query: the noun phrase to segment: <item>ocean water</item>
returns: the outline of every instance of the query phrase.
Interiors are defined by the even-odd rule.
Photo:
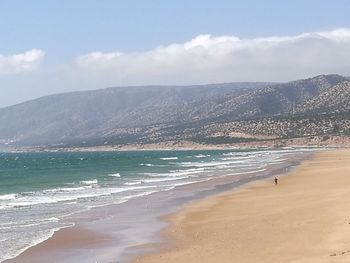
[[[52,236],[56,230],[73,225],[75,222],[68,220],[72,215],[101,206],[124,203],[130,200],[161,191],[169,191],[178,186],[211,180],[216,177],[221,175],[243,178],[266,170],[268,166],[279,164],[287,161],[289,156],[295,154],[296,150],[290,149],[283,150],[273,150],[229,151],[225,150],[199,151],[154,151],[59,153],[0,153],[0,262],[16,256],[30,247]]]

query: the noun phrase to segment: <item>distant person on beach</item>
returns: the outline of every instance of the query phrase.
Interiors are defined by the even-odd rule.
[[[279,184],[278,183],[278,178],[276,177],[275,176],[274,181],[275,185]]]

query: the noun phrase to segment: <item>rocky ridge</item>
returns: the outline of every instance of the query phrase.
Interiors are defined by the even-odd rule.
[[[177,86],[166,86],[110,88],[102,90],[53,95],[6,108],[0,109],[0,144],[21,146],[65,147],[69,146],[80,147],[102,145],[112,145],[145,144],[165,142],[187,141],[199,144],[225,144],[230,143],[265,142],[273,140],[317,137],[326,140],[330,136],[350,136],[350,81],[345,77],[337,75],[321,75],[312,78],[284,83],[230,83],[181,87]]]

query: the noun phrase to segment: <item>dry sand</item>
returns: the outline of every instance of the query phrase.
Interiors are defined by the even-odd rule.
[[[293,262],[303,263],[342,262],[350,263],[350,150],[338,150],[318,153],[312,160],[306,161],[294,170],[290,175],[280,178],[278,186],[274,186],[272,180],[261,182],[256,182],[240,190],[209,198],[192,204],[167,218],[170,223],[164,234],[168,241],[164,244],[156,245],[160,252],[144,256],[134,261],[143,263],[174,262],[194,263],[215,262],[221,263],[234,262],[244,263],[249,262],[276,262],[280,263]]]

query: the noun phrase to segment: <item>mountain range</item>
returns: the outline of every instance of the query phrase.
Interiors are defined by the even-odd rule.
[[[335,135],[346,136],[350,134],[350,82],[347,77],[331,74],[283,83],[246,82],[188,86],[161,86],[115,87],[98,90],[67,93],[48,96],[0,109],[0,144],[17,146],[43,146],[47,147],[68,146],[118,145],[156,143],[170,141],[189,141],[205,144],[232,143],[312,136],[324,136]]]

